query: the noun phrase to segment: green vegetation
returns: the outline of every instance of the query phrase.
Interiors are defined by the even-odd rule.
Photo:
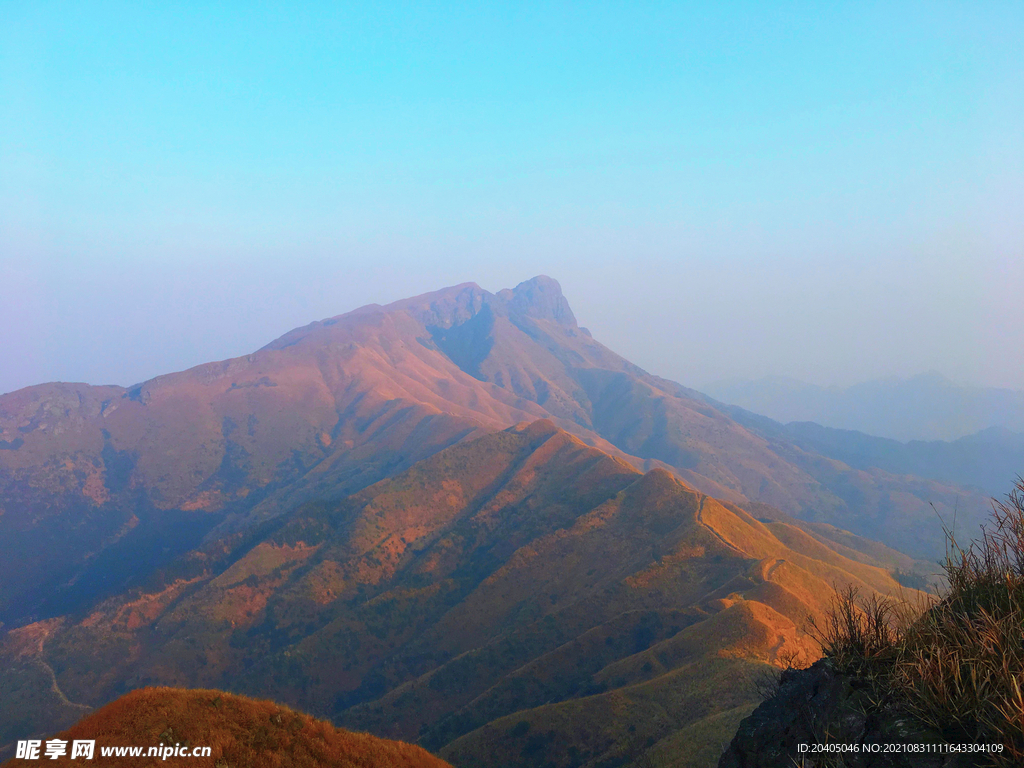
[[[1005,751],[990,758],[994,766],[1015,766],[1024,763],[1024,537],[1024,478],[1005,501],[994,504],[993,522],[983,530],[981,538],[962,548],[948,530],[949,547],[944,568],[948,583],[939,600],[922,612],[912,613],[900,603],[875,596],[863,600],[852,588],[840,593],[829,616],[817,626],[824,652],[839,671],[867,683],[878,706],[909,717],[952,743],[1003,743]]]

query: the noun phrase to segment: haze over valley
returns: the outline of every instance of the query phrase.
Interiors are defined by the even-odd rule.
[[[730,403],[781,422],[815,422],[823,426],[862,432],[870,435],[902,441],[956,441],[964,437],[981,443],[1006,433],[1024,433],[1024,391],[1001,388],[989,388],[956,384],[935,371],[903,379],[895,378],[875,380],[846,387],[822,387],[783,377],[716,382],[702,387],[703,391],[721,401]]]

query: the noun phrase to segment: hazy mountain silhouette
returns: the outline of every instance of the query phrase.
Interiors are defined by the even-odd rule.
[[[720,401],[738,406],[781,422],[815,422],[824,426],[855,431],[901,441],[951,441],[992,428],[1000,428],[1015,432],[1024,432],[1024,391],[958,385],[933,371],[906,379],[893,378],[871,381],[843,388],[817,386],[786,377],[767,377],[756,380],[723,381],[703,387],[703,391]]]
[[[984,496],[955,486],[875,470],[856,470],[801,447],[793,439],[755,434],[693,391],[649,374],[607,349],[579,327],[555,280],[541,276],[494,295],[470,283],[382,306],[372,305],[292,331],[253,354],[159,377],[129,388],[55,383],[26,388],[0,398],[0,619],[10,624],[82,610],[105,595],[116,594],[197,545],[271,519],[309,499],[338,499],[400,471],[448,446],[524,421],[545,418],[587,443],[641,468],[664,466],[698,490],[732,502],[760,501],[806,519],[826,522],[930,556],[942,551],[942,538],[931,505],[972,525],[988,512]]]
[[[719,404],[720,408],[749,429],[767,437],[781,437],[808,451],[841,461],[854,468],[866,470],[879,470],[898,475],[912,475],[975,488],[994,498],[1001,498],[1012,489],[1017,478],[1024,470],[1024,435],[995,427],[952,441],[912,441],[905,443],[890,439],[871,436],[860,432],[830,428],[809,422],[793,422],[784,425],[736,407]]]

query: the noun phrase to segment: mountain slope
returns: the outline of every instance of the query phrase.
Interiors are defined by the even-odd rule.
[[[31,612],[55,613],[125,581],[169,544],[170,556],[188,550],[225,517],[259,508],[255,516],[272,515],[312,496],[345,495],[463,438],[548,414],[544,409],[498,387],[486,386],[461,370],[434,345],[415,312],[371,307],[291,333],[256,354],[157,378],[130,389],[57,384],[33,387],[0,397],[0,556],[0,615],[7,622]],[[476,289],[457,288],[426,299],[453,317],[460,316],[459,301],[473,301]],[[110,576],[127,554],[134,566]],[[54,602],[53,595],[63,586],[68,598]],[[164,545],[154,553],[156,536]],[[59,565],[40,569],[41,561]]]
[[[535,765],[541,756],[556,765],[594,765],[631,747],[630,727],[653,746],[685,733],[702,733],[708,747],[729,738],[725,730],[755,705],[750,678],[765,667],[815,659],[818,648],[804,631],[808,616],[820,615],[835,584],[856,586],[867,594],[899,590],[889,571],[906,565],[902,556],[823,527],[816,533],[763,506],[753,515],[741,507],[706,496],[660,468],[643,473],[543,420],[457,444],[343,500],[308,503],[266,524],[222,560],[213,549],[201,567],[191,555],[147,585],[106,601],[90,612],[9,631],[2,653],[51,667],[63,696],[95,707],[138,685],[215,686],[287,702],[352,728],[420,743],[461,765]]]
[[[135,766],[145,757],[103,757],[101,747],[128,746],[154,747],[187,745],[187,749],[210,747],[209,757],[180,756],[160,757],[158,763],[172,766],[202,763],[245,768],[270,765],[292,768],[335,765],[351,768],[446,768],[449,764],[412,745],[379,739],[367,734],[347,732],[269,701],[259,701],[215,690],[188,690],[165,688],[138,689],[109,704],[54,737],[68,742],[67,754],[49,762],[55,765],[74,765],[82,759],[69,757],[73,740],[95,740],[93,759],[105,766]],[[3,766],[36,765],[39,761],[11,758]]]
[[[946,484],[857,470],[804,449],[785,437],[757,435],[692,391],[650,375],[603,347],[578,325],[555,280],[539,277],[494,295],[470,283],[380,307],[373,305],[292,331],[254,354],[159,377],[130,388],[48,384],[0,396],[0,620],[10,625],[84,609],[103,597],[144,581],[149,573],[199,545],[264,522],[311,498],[337,499],[396,473],[447,446],[515,423],[546,417],[587,443],[644,468],[664,466],[699,490],[733,502],[765,502],[784,511],[908,547],[918,556],[940,553],[943,539],[930,505],[949,519],[955,508],[961,520],[983,519],[988,505],[983,495]],[[908,539],[906,530],[926,532]]]

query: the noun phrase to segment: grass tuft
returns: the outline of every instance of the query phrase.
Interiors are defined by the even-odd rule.
[[[946,528],[948,546],[944,567],[947,584],[936,603],[919,611],[907,610],[905,602],[877,597],[862,599],[854,589],[839,592],[825,621],[814,627],[824,653],[839,671],[868,681],[878,704],[906,713],[952,742],[1003,743],[1004,752],[990,756],[995,766],[1018,766],[1024,764],[1024,479],[1019,479],[1005,501],[993,503],[993,521],[982,530],[981,537],[964,548]]]

